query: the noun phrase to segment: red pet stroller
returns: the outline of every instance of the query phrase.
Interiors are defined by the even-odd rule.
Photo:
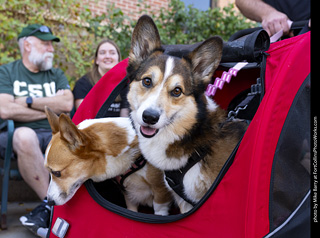
[[[271,44],[269,49],[269,42],[265,40],[265,34],[260,32],[264,40],[259,43],[264,50],[253,51],[252,57],[241,59],[235,53],[220,65],[214,76],[222,78],[222,73],[233,67],[236,63],[228,61],[236,58],[240,61],[245,60],[250,62],[229,83],[225,83],[222,90],[217,90],[214,98],[221,107],[229,111],[229,116],[248,120],[250,124],[242,140],[234,150],[211,188],[198,204],[189,213],[164,216],[133,212],[126,209],[118,188],[110,182],[94,183],[90,180],[83,185],[69,202],[62,206],[54,206],[52,215],[50,231],[47,237],[61,237],[65,232],[65,237],[129,237],[133,238],[152,237],[219,237],[223,238],[246,237],[310,237],[310,36],[310,32]],[[85,119],[102,117],[122,86],[128,83],[126,77],[127,58],[109,71],[96,85],[87,96],[74,116],[73,121],[77,124]],[[246,42],[241,44],[245,48]],[[224,53],[229,51],[227,47]]]

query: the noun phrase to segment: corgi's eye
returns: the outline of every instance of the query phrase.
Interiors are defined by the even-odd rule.
[[[171,95],[175,97],[179,97],[182,93],[182,89],[179,87],[174,88],[171,92]]]
[[[61,177],[61,172],[59,171],[52,171],[51,173],[56,177]]]
[[[147,78],[142,79],[142,85],[145,87],[150,88],[152,85],[152,80],[150,78],[146,77]]]

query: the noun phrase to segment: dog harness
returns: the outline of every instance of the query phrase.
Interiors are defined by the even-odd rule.
[[[190,156],[187,163],[183,168],[176,170],[165,171],[165,178],[168,184],[175,192],[176,193],[187,202],[194,206],[196,203],[192,201],[185,195],[184,190],[183,179],[186,173],[197,163],[201,160],[206,156],[208,152],[207,150],[203,148],[198,148],[200,149],[196,149],[194,153]]]
[[[115,178],[116,183],[118,184],[123,191],[125,191],[124,182],[126,178],[137,171],[141,169],[145,166],[146,162],[145,158],[141,155],[131,166],[123,175],[120,175]]]

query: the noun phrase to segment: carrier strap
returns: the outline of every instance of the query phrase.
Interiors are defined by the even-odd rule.
[[[182,198],[187,202],[194,206],[196,203],[187,198],[187,197],[184,192],[184,190],[183,179],[186,173],[197,163],[204,158],[207,154],[207,150],[203,149],[197,149],[189,158],[187,163],[183,168],[176,170],[169,171],[165,171],[165,178],[170,187]]]
[[[124,182],[127,177],[141,169],[145,166],[147,161],[145,159],[143,156],[140,156],[131,166],[123,175],[120,175],[115,178],[115,180],[122,190],[125,191]]]
[[[249,63],[247,62],[239,62],[233,67],[228,70],[228,72],[224,71],[222,74],[221,78],[217,77],[215,80],[214,84],[209,84],[205,92],[206,96],[214,96],[218,88],[219,89],[221,90],[223,87],[225,82],[229,83],[231,80],[232,76],[237,76],[238,71],[239,71]]]

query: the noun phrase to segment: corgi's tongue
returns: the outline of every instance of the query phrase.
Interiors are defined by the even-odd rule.
[[[158,131],[158,129],[153,128],[146,126],[141,126],[140,129],[141,134],[145,137],[148,138],[150,138],[154,136]]]

